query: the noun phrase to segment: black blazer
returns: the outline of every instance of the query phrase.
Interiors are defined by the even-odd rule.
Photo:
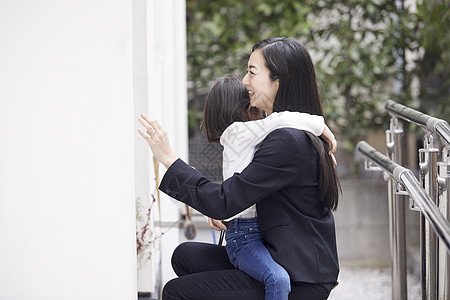
[[[267,247],[274,259],[285,268],[294,282],[323,283],[336,283],[339,270],[335,232],[334,218],[331,211],[320,206],[318,202],[318,155],[308,136],[303,131],[290,128],[276,129],[268,135],[256,152],[252,162],[240,174],[236,173],[221,184],[213,183],[180,159],[174,162],[166,172],[160,185],[160,190],[206,215],[219,220],[229,218],[256,203],[258,218]]]

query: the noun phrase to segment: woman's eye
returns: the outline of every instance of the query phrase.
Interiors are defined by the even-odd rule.
[[[252,75],[256,74],[255,73],[249,70],[248,73],[250,73]]]

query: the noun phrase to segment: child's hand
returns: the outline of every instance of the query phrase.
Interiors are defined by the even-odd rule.
[[[321,135],[324,139],[326,141],[330,143],[331,143],[331,148],[329,152],[330,155],[334,153],[337,149],[337,142],[334,135],[330,130],[326,124],[325,125],[322,135]]]
[[[331,156],[333,163],[334,167],[338,166],[337,165],[337,161],[333,153],[328,154]]]
[[[213,219],[208,217],[208,223],[210,228],[218,231],[225,230],[227,230],[227,228],[223,223],[222,221]]]

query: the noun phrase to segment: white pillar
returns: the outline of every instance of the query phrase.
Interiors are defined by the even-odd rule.
[[[188,156],[187,100],[186,20],[185,8],[185,1],[177,0],[149,0],[147,4],[147,44],[148,92],[148,113],[151,117],[159,119],[169,134],[173,148],[177,154],[187,162]],[[167,195],[161,193],[161,220],[162,224],[161,231],[165,233],[161,240],[162,285],[175,276],[170,264],[172,252],[179,243],[179,231],[177,226],[167,231],[168,227],[179,219],[179,208],[183,206],[171,201]],[[160,170],[162,176],[165,168],[161,165]]]
[[[0,2],[0,112],[0,283],[0,299],[19,300],[23,299],[112,300],[136,299],[136,269],[134,203],[134,127],[132,71],[131,1],[90,0],[70,1],[47,0],[33,1],[18,0]]]
[[[135,123],[135,128],[142,128],[142,125],[137,121],[140,114],[148,112],[148,88],[147,55],[147,0],[132,0],[133,12],[133,79]],[[148,146],[136,131],[135,134],[135,192],[141,206],[140,213],[143,220],[137,220],[137,229],[140,236],[147,220],[146,215],[152,204],[152,199],[151,195],[155,190],[154,173],[152,167]],[[149,293],[155,293],[156,277],[158,265],[152,264],[157,254],[155,250],[155,243],[151,243],[138,258],[138,292]],[[152,216],[159,210],[156,205],[152,207]],[[150,221],[150,230],[154,232],[153,217]]]

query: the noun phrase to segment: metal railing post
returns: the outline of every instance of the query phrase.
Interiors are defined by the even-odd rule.
[[[395,102],[393,100],[389,100],[385,102],[385,108],[391,116],[395,116],[402,119],[417,125],[425,129],[431,133],[439,135],[442,141],[446,146],[450,146],[450,127],[448,123],[444,120],[433,117],[430,116]]]
[[[417,125],[421,127],[425,132],[424,148],[419,150],[420,183],[432,202],[438,204],[440,215],[447,221],[450,217],[450,198],[449,193],[450,161],[449,157],[450,149],[450,125],[444,120],[433,117],[388,99],[385,103],[385,109],[392,117],[396,117]],[[450,300],[450,260],[448,250],[448,239],[443,240],[439,232],[431,230],[435,224],[431,222],[424,210],[418,208],[416,200],[411,200],[411,209],[418,210],[421,212],[420,236],[422,300],[428,300],[441,299]],[[433,147],[433,137],[438,136],[444,145],[443,156],[442,162],[437,163],[437,156],[440,150]],[[440,238],[438,242],[436,232]]]
[[[366,158],[370,160],[376,165],[380,167],[382,171],[386,172],[397,181],[402,183],[410,197],[413,198],[418,208],[422,213],[430,224],[432,228],[443,242],[449,254],[450,254],[450,223],[443,217],[435,203],[433,203],[429,195],[425,191],[411,170],[404,168],[391,160],[376,150],[366,142],[362,141],[357,144],[356,149]]]
[[[397,300],[407,300],[407,283],[406,252],[405,216],[405,205],[404,196],[399,193],[399,184],[391,177],[388,182],[388,195],[389,217],[390,246],[391,256],[392,299]],[[403,130],[399,125],[397,117],[392,117],[390,123],[390,129],[386,131],[388,158],[397,163],[402,165],[402,156],[401,139],[403,134]]]
[[[437,180],[438,186],[438,199],[440,212],[446,220],[449,220],[450,212],[449,213],[450,195],[448,190],[450,185],[450,147],[444,147],[442,154],[442,162],[437,162],[438,170]],[[445,300],[450,299],[450,257],[446,250],[442,240],[439,240],[438,267],[438,300]]]
[[[421,215],[421,264],[422,299],[433,300],[437,299],[437,238],[428,221]],[[424,139],[424,148],[419,150],[419,155],[420,181],[424,189],[431,199],[433,203],[437,204],[437,156],[440,149],[434,148],[433,135],[427,134]]]

